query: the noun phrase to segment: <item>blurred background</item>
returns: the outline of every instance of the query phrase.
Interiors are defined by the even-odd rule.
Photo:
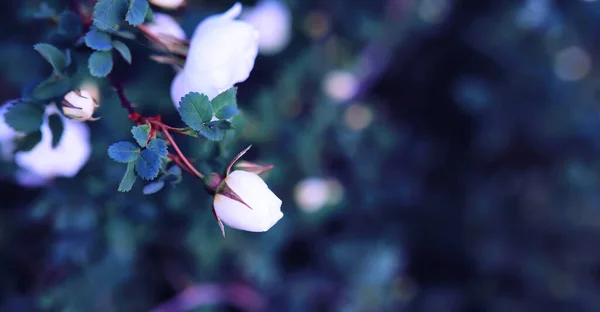
[[[256,23],[263,38],[276,38],[263,44],[249,79],[238,85],[238,104],[247,119],[239,140],[220,143],[176,138],[186,152],[202,170],[221,170],[231,155],[223,145],[230,144],[234,153],[253,143],[245,159],[276,166],[265,178],[272,190],[283,200],[284,218],[265,234],[228,229],[224,240],[211,212],[211,197],[202,191],[202,184],[187,174],[178,186],[146,197],[140,183],[125,195],[116,191],[125,167],[107,158],[106,147],[119,140],[130,140],[131,123],[107,81],[84,76],[85,85],[98,91],[101,120],[91,123],[92,157],[74,179],[57,179],[42,187],[21,187],[14,178],[18,169],[12,160],[0,161],[0,311],[522,311],[600,311],[600,116],[599,105],[600,1],[558,0],[497,1],[489,0],[279,0],[264,14],[255,13],[264,2],[244,1],[244,19]],[[13,1],[0,2],[0,103],[19,97],[23,89],[47,75],[48,67],[31,46],[46,39],[52,23],[30,17],[42,1]],[[182,125],[168,94],[174,69],[149,60],[151,49],[145,44],[132,44],[133,64],[118,63],[114,66],[137,110],[147,115],[162,114],[167,124]],[[227,0],[188,0],[185,8],[167,12],[179,21],[188,36],[205,16],[226,11],[235,2]],[[46,1],[58,11],[68,8],[68,1]]]

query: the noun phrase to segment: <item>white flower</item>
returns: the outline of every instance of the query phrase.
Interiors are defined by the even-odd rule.
[[[5,122],[4,115],[12,104],[10,102],[0,107],[0,159],[6,160],[10,160],[12,157],[12,153],[14,149],[15,145],[15,139],[19,134],[13,129]]]
[[[68,117],[74,120],[78,121],[97,120],[93,116],[94,111],[98,106],[96,101],[88,91],[84,90],[75,90],[66,94],[63,101],[62,105],[64,114]]]
[[[180,7],[184,5],[186,1],[182,0],[149,0],[150,3],[157,6],[167,9],[175,9]]]
[[[254,62],[258,52],[258,42],[259,36],[257,30],[251,25],[245,22],[234,19],[240,15],[242,8],[241,4],[236,3],[233,7],[223,14],[211,16],[198,25],[191,39],[189,50],[184,68],[174,79],[171,88],[171,96],[174,104],[178,107],[180,99],[186,94],[193,91],[205,94],[211,99],[220,93],[230,88],[235,84],[246,80],[254,66]]]
[[[281,210],[282,201],[271,191],[263,180],[256,174],[244,171],[236,170],[227,176],[223,182],[226,186],[237,195],[241,201],[233,199],[227,196],[226,192],[218,192],[215,196],[213,204],[215,214],[220,221],[233,228],[254,232],[263,232],[268,230],[284,216]]]
[[[272,55],[281,52],[288,44],[291,38],[291,15],[287,6],[278,1],[272,0],[263,0],[255,7],[247,11],[241,18],[245,21],[253,25],[259,31],[259,53],[266,55]]]
[[[20,152],[16,153],[15,158],[17,165],[23,169],[28,171],[27,179],[31,179],[32,175],[47,181],[56,177],[71,177],[75,176],[87,161],[91,153],[91,146],[89,138],[89,129],[85,123],[81,123],[71,120],[60,115],[64,128],[62,136],[58,144],[54,149],[52,146],[52,133],[48,125],[48,116],[58,112],[54,106],[49,106],[46,111],[45,119],[41,128],[42,136],[42,140],[31,150],[27,152]],[[30,181],[30,185],[36,184]]]
[[[153,15],[154,23],[148,23],[144,26],[153,34],[158,37],[170,37],[181,40],[186,40],[186,35],[184,31],[178,23],[174,18],[167,14],[161,13],[154,13]]]

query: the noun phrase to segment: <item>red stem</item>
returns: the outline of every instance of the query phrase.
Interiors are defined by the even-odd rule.
[[[161,126],[161,129],[169,141],[172,145],[179,157],[188,167],[193,173],[196,176],[202,180],[203,176],[200,172],[196,170],[186,157],[183,154],[174,140],[165,126]]]

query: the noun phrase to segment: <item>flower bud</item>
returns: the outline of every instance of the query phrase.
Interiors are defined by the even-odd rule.
[[[180,7],[185,5],[185,1],[183,0],[149,0],[150,3],[154,5],[158,6],[164,9],[176,9]]]
[[[98,119],[93,117],[94,110],[99,106],[95,99],[91,95],[90,93],[85,90],[73,90],[67,94],[64,98],[62,102],[62,106],[64,114],[71,119],[78,121],[96,120]]]
[[[204,20],[196,29],[192,37],[184,68],[174,79],[171,88],[171,95],[173,103],[178,107],[180,99],[186,94],[193,91],[205,94],[211,99],[220,93],[230,88],[235,84],[246,80],[254,66],[254,62],[258,52],[258,43],[259,35],[257,31],[251,24],[242,21],[234,20],[241,14],[242,6],[237,2],[232,8],[223,14],[212,16]]]
[[[238,170],[234,171],[223,180],[223,184],[215,196],[213,204],[214,213],[221,227],[223,223],[233,228],[254,232],[264,232],[268,230],[284,216],[281,210],[282,201],[271,191],[263,180],[257,175],[253,173]],[[223,235],[224,231],[222,227]]]

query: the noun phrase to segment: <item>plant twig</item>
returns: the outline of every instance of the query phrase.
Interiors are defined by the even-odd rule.
[[[162,125],[161,129],[175,150],[180,159],[184,162],[193,173],[196,176],[201,179],[204,177],[200,172],[196,170],[186,157],[183,154],[174,140],[170,134],[168,129]]]

